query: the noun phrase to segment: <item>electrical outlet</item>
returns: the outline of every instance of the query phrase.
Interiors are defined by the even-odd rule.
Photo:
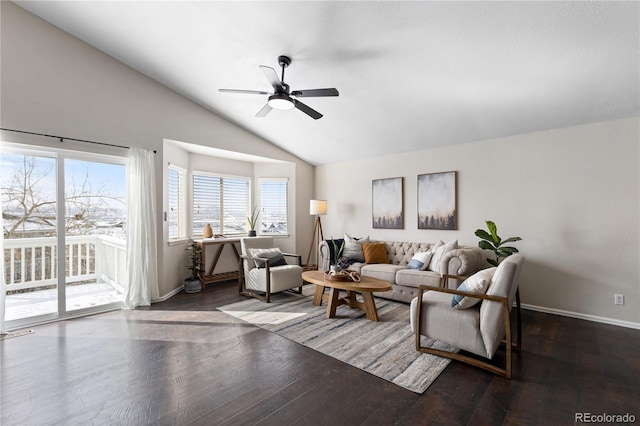
[[[624,305],[624,295],[622,294],[614,294],[614,304],[617,305]]]

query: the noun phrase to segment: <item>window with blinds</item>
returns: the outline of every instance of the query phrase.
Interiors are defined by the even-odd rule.
[[[201,236],[205,225],[210,224],[215,234],[231,235],[244,233],[248,231],[247,217],[249,213],[250,187],[249,179],[217,176],[194,171],[193,178],[193,236]]]
[[[168,191],[167,220],[168,226],[168,239],[179,239],[186,238],[186,218],[185,214],[186,196],[185,190],[186,174],[186,170],[173,165],[169,165],[168,170],[168,181],[167,185]]]
[[[260,179],[260,234],[288,234],[287,197],[287,191],[288,183],[286,178],[274,178],[270,179]]]

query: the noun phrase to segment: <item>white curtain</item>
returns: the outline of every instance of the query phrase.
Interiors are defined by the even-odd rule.
[[[125,288],[124,303],[127,308],[132,309],[138,306],[150,306],[151,300],[159,298],[157,269],[156,198],[155,193],[154,152],[142,149],[130,148],[128,171],[127,211],[127,282]]]

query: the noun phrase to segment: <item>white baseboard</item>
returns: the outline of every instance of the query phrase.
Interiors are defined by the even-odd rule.
[[[155,303],[162,302],[167,300],[171,297],[183,290],[183,287],[178,287],[165,295],[151,301],[151,303]]]
[[[607,324],[640,330],[640,323],[637,323],[592,315],[557,309],[526,304],[522,304],[521,307],[525,309],[546,313],[580,319]]]

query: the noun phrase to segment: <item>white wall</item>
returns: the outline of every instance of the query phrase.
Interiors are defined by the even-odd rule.
[[[347,233],[357,236],[370,235],[373,239],[434,242],[440,239],[446,241],[457,238],[461,244],[476,245],[479,239],[473,234],[477,228],[484,228],[484,219],[495,220],[501,237],[520,236],[524,239],[515,244],[527,258],[521,284],[522,302],[552,311],[632,326],[640,326],[640,196],[640,137],[638,117],[628,119],[516,136],[381,158],[316,167],[316,197],[328,199],[328,215],[322,218],[325,236]],[[458,172],[458,231],[417,230],[417,175],[421,174],[454,170]],[[371,180],[391,177],[404,177],[405,230],[373,230],[371,223]],[[614,306],[614,292],[625,294],[625,306]]]
[[[245,131],[35,16],[10,2],[0,2],[2,52],[1,53],[1,127],[156,150],[157,200],[163,200],[162,176],[164,176],[163,164],[168,158],[163,151],[163,139],[176,140],[291,162],[295,164],[296,178],[302,177],[308,180],[296,182],[295,188],[297,200],[312,192],[313,167],[267,142]],[[170,294],[176,289],[175,278],[183,273],[184,260],[175,256],[176,249],[167,247],[166,241],[158,239],[160,290],[161,297]],[[309,235],[297,234],[299,223],[291,237],[293,247],[309,245]],[[313,225],[306,207],[296,200],[296,216],[306,213],[301,220],[309,228]],[[163,235],[162,206],[158,204],[158,235]],[[81,149],[103,152],[102,148],[85,144]],[[42,144],[52,146],[59,142],[43,138]],[[165,274],[165,270],[180,272]]]

